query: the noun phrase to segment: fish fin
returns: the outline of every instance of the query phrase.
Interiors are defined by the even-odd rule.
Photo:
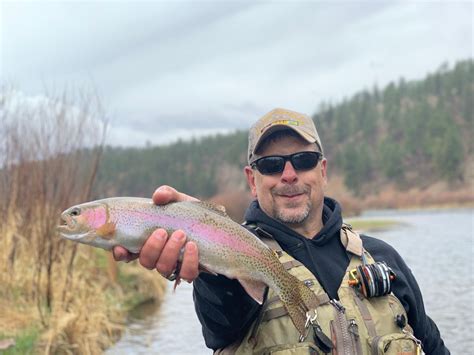
[[[259,304],[263,304],[263,299],[266,289],[267,285],[264,283],[259,281],[248,279],[243,279],[239,278],[238,280],[242,286],[249,295],[251,297]]]
[[[112,222],[108,222],[103,225],[99,227],[96,231],[97,235],[105,239],[111,239],[113,236],[115,232],[116,228],[116,224]]]
[[[302,282],[290,275],[295,278],[288,290],[283,290],[279,296],[285,307],[294,325],[303,337],[306,333],[306,326],[307,313],[315,310],[320,304],[319,300],[312,290]]]
[[[215,276],[219,275],[213,271],[212,271],[208,269],[204,266],[200,264],[199,264],[198,268],[199,272],[203,272],[211,274]]]
[[[225,207],[221,205],[217,205],[210,202],[197,201],[195,202],[194,201],[191,203],[195,203],[198,204],[203,207],[216,213],[224,217],[229,217],[226,212],[226,211]]]
[[[175,281],[174,284],[173,289],[173,293],[175,292],[177,287],[181,282],[181,278],[178,276]]]

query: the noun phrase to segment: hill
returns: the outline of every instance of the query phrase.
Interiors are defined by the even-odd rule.
[[[338,103],[322,103],[318,112],[312,115],[322,139],[325,154],[329,161],[329,173],[332,187],[329,191],[339,199],[347,201],[348,210],[364,207],[377,207],[377,195],[379,201],[384,199],[382,195],[388,191],[397,196],[385,196],[387,206],[382,203],[380,207],[398,207],[389,205],[391,198],[399,198],[406,192],[406,204],[410,205],[409,195],[416,199],[412,204],[426,203],[459,202],[473,202],[472,188],[474,161],[472,138],[474,131],[473,119],[474,63],[471,59],[458,62],[451,69],[446,63],[422,80],[408,82],[402,78],[381,89],[364,90]],[[185,142],[181,141],[170,145],[141,148],[128,148],[106,147],[98,174],[94,191],[97,196],[125,195],[150,196],[154,188],[162,184],[169,184],[186,193],[208,199],[213,197],[222,202],[230,201],[225,205],[245,205],[249,199],[248,195],[242,194],[246,189],[242,169],[246,162],[247,132],[240,131],[233,134],[212,136]],[[441,201],[423,196],[431,191],[440,197]]]
[[[388,182],[395,182],[402,188],[425,185],[444,180],[452,184],[462,183],[468,180],[465,162],[472,159],[473,150],[472,139],[474,131],[473,118],[473,61],[462,61],[450,70],[444,64],[436,73],[428,75],[423,81],[407,82],[401,78],[397,84],[391,83],[381,91],[375,87],[371,92],[363,91],[335,106],[323,102],[320,112],[313,116],[318,125],[325,147],[326,155],[338,173],[343,175],[347,186],[356,193],[373,191],[374,185],[381,186]]]

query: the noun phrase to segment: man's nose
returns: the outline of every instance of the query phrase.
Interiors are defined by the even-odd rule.
[[[281,180],[286,183],[294,183],[296,182],[298,178],[297,173],[289,160],[285,164],[285,166],[281,176]]]

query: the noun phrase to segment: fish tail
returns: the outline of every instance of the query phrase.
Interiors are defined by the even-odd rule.
[[[315,310],[319,306],[319,301],[316,295],[302,282],[291,275],[290,276],[295,279],[291,281],[291,285],[292,286],[281,291],[280,298],[288,312],[291,319],[301,336],[305,336],[307,332],[306,326],[307,320],[308,312]]]

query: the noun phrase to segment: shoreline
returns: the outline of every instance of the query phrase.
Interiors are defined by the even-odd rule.
[[[368,211],[379,210],[405,210],[409,211],[418,210],[437,210],[474,208],[474,185],[467,184],[455,187],[451,187],[446,183],[440,182],[425,188],[414,187],[409,189],[403,190],[393,185],[388,185],[382,190],[376,193],[361,194],[359,197],[355,195],[345,186],[340,178],[333,178],[328,186],[326,196],[331,197],[338,201],[341,205],[344,216],[349,217],[360,215]]]
[[[168,281],[155,272],[145,270],[135,262],[127,263],[106,263],[112,257],[108,252],[98,249],[94,249],[80,244],[74,265],[76,265],[71,287],[66,291],[71,298],[67,309],[60,300],[62,286],[60,270],[61,262],[57,263],[55,271],[56,280],[53,289],[54,296],[51,311],[43,313],[43,320],[37,308],[37,301],[30,296],[29,289],[25,285],[9,286],[16,281],[15,277],[9,279],[7,271],[0,278],[7,287],[0,292],[0,307],[6,311],[0,316],[0,347],[0,353],[6,354],[79,352],[101,353],[115,344],[123,335],[129,317],[137,305],[152,300],[158,304],[163,303]],[[29,285],[33,274],[22,267],[29,264],[24,260],[30,258],[31,248],[20,248],[17,268],[21,267],[21,273],[12,273],[20,275],[22,279],[27,279]],[[18,294],[23,300],[19,303]],[[110,270],[111,264],[116,270]],[[43,303],[42,308],[46,309]]]
[[[431,212],[442,211],[451,211],[474,210],[474,202],[467,204],[458,204],[430,205],[412,206],[408,206],[397,208],[368,208],[362,211],[360,214],[356,215],[347,216],[346,219],[361,218],[366,218],[371,216],[371,214],[377,214],[393,212],[401,213],[405,212],[410,213],[422,212],[426,212],[433,211]]]
[[[464,211],[470,211],[474,213],[474,204],[469,205],[443,206],[427,206],[419,207],[415,206],[408,208],[402,208],[396,209],[392,208],[388,209],[370,209],[363,211],[359,215],[347,216],[344,218],[344,222],[352,226],[353,229],[361,233],[370,232],[384,231],[389,229],[396,228],[403,225],[405,223],[397,219],[402,215],[407,214],[414,215],[424,213],[450,212],[454,213]]]

